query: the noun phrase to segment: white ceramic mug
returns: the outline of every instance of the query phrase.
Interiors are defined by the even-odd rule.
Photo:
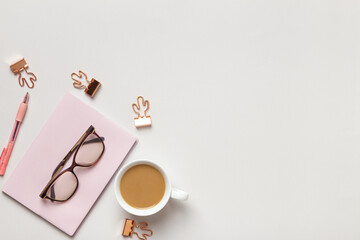
[[[149,160],[141,159],[142,160],[137,160],[129,163],[122,167],[116,175],[114,187],[115,193],[117,200],[122,208],[131,214],[139,216],[148,216],[154,214],[158,212],[166,205],[170,198],[170,197],[175,199],[184,200],[188,200],[188,193],[178,189],[172,187],[170,181],[168,177],[162,168],[157,164]],[[153,167],[160,171],[165,181],[165,192],[163,197],[159,203],[153,207],[145,209],[138,209],[133,207],[126,203],[122,196],[120,192],[120,182],[123,175],[126,171],[132,167],[141,164],[145,164]]]

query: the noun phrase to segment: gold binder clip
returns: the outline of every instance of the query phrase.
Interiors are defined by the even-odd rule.
[[[82,89],[85,88],[85,91],[83,91],[92,97],[93,97],[98,90],[101,85],[102,84],[93,78],[89,81],[86,74],[83,71],[79,70],[78,73],[73,73],[72,72],[71,77],[73,80],[74,81],[73,86],[76,88]],[[89,83],[89,84],[86,88],[86,86],[82,84],[81,80],[84,75],[84,77],[87,83]],[[77,79],[75,78],[76,76],[77,78]]]
[[[37,79],[37,78],[32,72],[28,72],[27,69],[29,67],[27,63],[23,57],[22,59],[15,63],[11,65],[10,66],[11,71],[16,75],[19,74],[18,81],[19,81],[19,85],[22,87],[24,86],[24,82],[29,88],[33,88],[34,87],[34,83]],[[31,87],[25,78],[23,77],[22,77],[21,73],[24,69],[26,73],[32,76],[32,77],[29,78],[31,83]]]
[[[137,99],[137,104],[132,104],[132,107],[134,111],[137,115],[138,116],[134,118],[136,128],[137,127],[151,126],[152,125],[151,116],[148,116],[147,114],[147,110],[148,112],[150,106],[148,100],[143,100],[145,99],[141,96],[140,95]],[[142,105],[144,108],[145,106],[144,114],[141,114],[140,111]],[[141,105],[139,101],[141,98]]]
[[[136,225],[134,220],[128,219],[126,219],[125,222],[122,234],[124,236],[132,236],[132,234],[136,234],[139,239],[143,240],[147,240],[147,237],[151,237],[153,235],[153,231],[149,229],[147,229],[148,225],[146,222],[142,222]],[[145,231],[149,233],[143,233],[140,235],[136,231],[135,233],[134,228],[138,228],[142,230],[143,232]]]

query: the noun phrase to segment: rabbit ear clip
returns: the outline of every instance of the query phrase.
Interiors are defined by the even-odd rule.
[[[136,128],[137,127],[141,127],[150,126],[152,125],[151,116],[146,114],[149,109],[150,105],[149,106],[149,101],[144,99],[141,95],[137,99],[137,103],[133,104],[132,105],[133,110],[137,115],[138,116],[134,118]]]

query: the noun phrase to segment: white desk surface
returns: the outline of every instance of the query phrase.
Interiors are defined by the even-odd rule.
[[[151,217],[135,219],[148,221],[155,233],[151,240],[218,239],[331,240],[360,238],[360,7],[359,1],[290,1],[194,0],[190,1],[164,0],[140,0],[24,1],[2,0],[0,4],[0,145],[6,146],[20,100],[28,89],[20,87],[8,66],[21,56],[25,57],[31,69],[38,77],[35,88],[30,90],[29,108],[12,154],[5,176],[0,178],[0,187],[2,187],[64,94],[69,91],[78,96],[120,124],[138,137],[140,141],[125,161],[148,158],[164,165],[174,185],[189,192],[191,196],[187,202],[171,201],[163,211]],[[0,194],[0,239],[71,239],[69,237],[4,194]],[[120,207],[115,198],[112,180],[72,239],[121,239],[119,221],[129,216]],[[152,128],[137,130],[134,126],[131,105],[139,94],[151,100]],[[70,74],[79,69],[103,83],[101,89],[93,100],[79,90],[73,88]]]

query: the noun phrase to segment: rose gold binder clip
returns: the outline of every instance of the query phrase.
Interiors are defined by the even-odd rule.
[[[78,73],[72,73],[71,76],[74,82],[73,83],[74,88],[83,89],[85,88],[84,92],[88,94],[91,97],[93,97],[98,90],[101,85],[102,84],[93,78],[89,81],[86,74],[83,71],[79,70]],[[84,76],[86,82],[89,83],[87,87],[84,85],[82,83],[80,79],[84,78],[82,77]]]
[[[150,106],[148,100],[143,100],[145,99],[141,96],[140,95],[137,99],[137,103],[136,104],[132,104],[132,107],[134,111],[137,115],[138,116],[134,118],[136,128],[137,127],[141,127],[150,126],[152,125],[151,116],[149,115],[148,117],[147,112],[148,111]],[[143,106],[144,107],[143,114],[141,114],[141,110]],[[141,100],[141,105],[140,102],[140,98]]]
[[[18,80],[21,87],[23,87],[25,83],[29,88],[33,88],[34,87],[34,83],[37,79],[37,78],[32,72],[28,72],[27,69],[29,67],[27,63],[23,57],[22,59],[15,63],[11,65],[10,66],[11,71],[16,75],[19,74]],[[31,77],[29,77],[29,79],[31,83],[31,85],[30,86],[28,82],[24,76],[23,78],[21,73],[23,70],[29,75],[31,75]]]
[[[122,234],[124,236],[132,236],[132,234],[136,234],[139,239],[143,240],[147,240],[147,237],[151,237],[153,235],[153,231],[149,229],[147,229],[148,225],[146,222],[142,222],[136,225],[135,221],[130,219],[126,219],[125,222]],[[140,236],[139,233],[134,231],[134,228],[137,228],[142,230],[142,232],[146,232],[147,233],[142,233]]]

